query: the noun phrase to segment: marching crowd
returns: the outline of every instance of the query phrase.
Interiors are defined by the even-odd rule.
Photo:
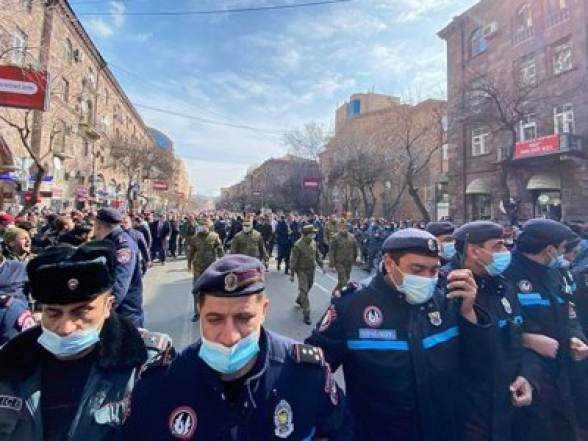
[[[514,230],[486,220],[455,226],[450,221],[422,223],[320,216],[122,212],[106,207],[96,212],[30,213],[20,219],[0,212],[0,231],[3,240],[0,261],[0,428],[0,440],[258,440],[281,439],[476,441],[572,441],[588,439],[588,361],[588,226],[533,218]],[[144,329],[142,278],[154,263],[162,264],[183,254],[193,275],[194,322],[198,322],[201,338],[177,354],[168,336]],[[263,323],[270,307],[266,291],[266,272],[283,269],[292,282],[298,281],[297,303],[305,323],[310,325],[310,293],[317,268],[336,270],[338,282],[330,305],[303,343],[267,330]],[[357,283],[350,281],[353,265],[363,264],[367,277]],[[339,387],[332,372],[343,370],[346,392]],[[269,266],[275,251],[275,269]]]

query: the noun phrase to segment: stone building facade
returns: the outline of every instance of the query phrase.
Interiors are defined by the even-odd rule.
[[[588,192],[588,163],[586,159],[586,138],[588,131],[587,47],[588,43],[588,3],[578,0],[482,0],[467,11],[456,17],[438,35],[447,42],[448,90],[449,113],[454,117],[449,136],[449,173],[450,215],[459,222],[475,219],[515,220],[505,215],[509,206],[517,209],[518,221],[536,217],[546,217],[567,221],[579,219],[588,221],[588,206],[584,200]],[[502,190],[505,175],[511,199],[506,199]],[[497,102],[508,118],[497,118]]]
[[[0,108],[0,115],[21,126],[28,112],[33,129],[29,142],[47,170],[51,180],[43,184],[41,190],[46,196],[41,204],[58,209],[83,205],[89,202],[121,206],[124,202],[128,182],[119,165],[109,161],[109,145],[113,139],[123,139],[131,142],[154,145],[154,140],[139,113],[134,107],[98,50],[80,23],[66,0],[45,1],[11,1],[0,5],[0,65],[15,65],[49,72],[51,79],[50,105],[46,112]],[[17,131],[0,120],[0,145],[6,153],[2,158],[5,168],[15,166],[20,168],[19,173],[25,176],[31,172],[31,160],[22,144]],[[2,181],[4,202],[7,206],[18,201],[18,193],[14,183]]]

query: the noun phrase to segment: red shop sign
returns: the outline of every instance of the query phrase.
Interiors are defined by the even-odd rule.
[[[559,135],[551,135],[527,141],[517,143],[514,158],[519,159],[538,156],[558,152],[560,149],[560,139]]]
[[[49,106],[49,77],[47,71],[36,71],[15,66],[0,66],[0,106],[27,109],[32,109],[46,111]]]

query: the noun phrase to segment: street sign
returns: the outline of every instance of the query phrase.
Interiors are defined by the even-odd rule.
[[[162,181],[153,181],[153,185],[152,186],[153,190],[158,191],[166,191],[168,190],[168,186],[166,182]]]
[[[303,188],[306,190],[318,190],[320,189],[321,179],[317,178],[304,178],[303,181]]]
[[[53,176],[44,176],[42,180],[42,182],[53,182],[54,178]],[[29,176],[28,181],[29,182],[35,182],[35,176]]]
[[[19,181],[20,179],[19,177],[11,174],[7,174],[9,175],[0,175],[0,181]]]
[[[47,71],[36,71],[16,66],[0,66],[0,106],[47,111],[49,104],[49,77]]]

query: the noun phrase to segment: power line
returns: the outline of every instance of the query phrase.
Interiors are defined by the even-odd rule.
[[[140,104],[132,102],[133,106],[150,110],[157,112],[185,118],[188,119],[207,124],[215,125],[247,130],[279,136],[283,135],[283,131],[263,129],[251,126],[239,124],[217,121],[201,118],[186,114]]]
[[[77,16],[114,16],[118,15],[125,16],[179,16],[202,15],[234,13],[260,12],[262,11],[279,10],[300,8],[321,6],[325,5],[343,3],[355,1],[356,0],[324,0],[318,1],[296,4],[278,5],[243,8],[227,9],[208,10],[194,11],[180,11],[174,12],[170,11],[146,12],[78,12]]]

